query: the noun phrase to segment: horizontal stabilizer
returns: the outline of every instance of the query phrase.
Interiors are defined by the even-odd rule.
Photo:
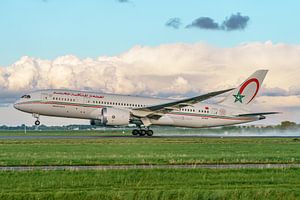
[[[236,115],[242,117],[259,116],[266,115],[276,114],[280,114],[280,112],[263,112],[261,113],[252,113],[242,114]]]

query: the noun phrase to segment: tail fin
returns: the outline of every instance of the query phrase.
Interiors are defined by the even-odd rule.
[[[255,72],[248,78],[238,87],[231,92],[226,98],[219,103],[222,105],[224,105],[232,107],[241,108],[247,108],[247,105],[250,105],[254,100],[257,95],[259,90],[266,75],[268,71],[269,70],[259,70]]]

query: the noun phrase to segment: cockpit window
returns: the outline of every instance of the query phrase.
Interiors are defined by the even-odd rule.
[[[32,97],[29,95],[24,95],[20,98],[27,98],[28,99]]]

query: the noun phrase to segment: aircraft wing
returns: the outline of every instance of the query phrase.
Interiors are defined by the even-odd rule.
[[[260,113],[252,113],[240,114],[236,116],[244,117],[259,116],[267,115],[276,114],[280,114],[280,112],[264,112]]]
[[[179,110],[183,107],[190,106],[194,104],[208,99],[221,94],[225,93],[234,89],[235,88],[230,88],[232,89],[229,89],[213,92],[198,96],[175,101],[156,105],[150,106],[147,107],[134,109],[132,112],[134,116],[141,117],[147,117],[145,116],[152,118],[160,118],[161,116],[174,110]]]

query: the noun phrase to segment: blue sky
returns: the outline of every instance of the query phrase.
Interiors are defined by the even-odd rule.
[[[295,0],[281,1],[264,0],[266,1],[218,0],[203,1],[195,0],[184,1],[158,0],[153,1],[139,0],[131,0],[127,3],[120,3],[116,0],[105,0],[101,1],[95,0],[28,0],[24,1],[16,0],[1,0],[0,5],[0,66],[8,66],[24,55],[46,59],[52,59],[60,55],[73,54],[82,58],[87,57],[96,57],[102,55],[116,55],[125,51],[136,45],[156,46],[161,44],[182,42],[186,43],[203,42],[220,47],[231,47],[245,42],[270,40],[275,43],[281,42],[291,44],[299,44],[300,20],[299,8],[300,2]],[[199,17],[209,17],[218,22],[222,22],[227,17],[238,12],[250,18],[249,22],[244,31],[225,31],[203,30],[195,28],[190,30],[183,27]],[[166,21],[174,16],[181,19],[183,25],[180,29],[175,29],[165,26]]]
[[[31,124],[33,120],[30,115],[18,112],[12,108],[12,103],[26,91],[50,88],[87,89],[115,93],[170,97],[185,97],[207,92],[236,86],[254,71],[263,68],[268,68],[270,71],[264,83],[263,88],[254,108],[259,111],[280,111],[284,113],[264,121],[266,123],[277,123],[284,120],[300,122],[300,88],[299,84],[300,68],[300,11],[300,1],[293,0],[279,1],[263,0],[265,1],[219,0],[202,1],[198,0],[175,1],[167,0],[129,0],[122,3],[117,0],[0,0],[0,124]],[[182,25],[177,29],[166,25],[171,18],[178,18]],[[55,125],[58,121],[47,118],[43,123]],[[63,120],[64,125],[72,121]],[[83,59],[88,57],[93,59]]]

